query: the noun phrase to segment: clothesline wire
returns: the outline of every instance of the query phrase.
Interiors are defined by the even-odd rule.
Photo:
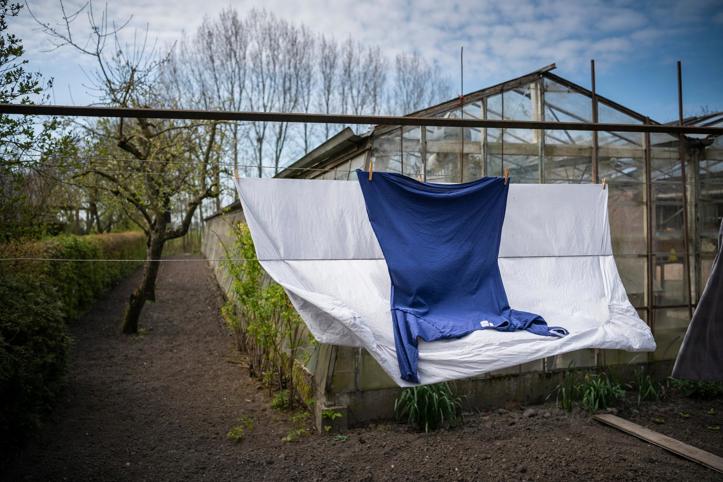
[[[210,261],[237,261],[256,260],[253,258],[213,258],[209,259],[203,258],[186,258],[188,259],[176,258],[146,259],[110,259],[88,258],[53,258],[31,257],[12,257],[8,258],[0,258],[0,261],[10,262],[17,261],[40,261],[63,262],[143,262],[147,261],[160,262],[187,262]]]
[[[263,170],[274,170],[278,169],[279,172],[286,171],[317,172],[330,172],[336,169],[307,167],[279,166],[280,167],[270,165],[246,164],[235,165],[229,162],[218,162],[217,166],[231,169],[258,170],[259,166]],[[98,157],[82,157],[82,160],[89,161],[94,161],[128,163],[163,163],[167,166],[190,166],[196,161],[192,160],[171,160],[149,159],[143,160],[128,158]],[[43,162],[42,167],[52,167],[59,168],[68,166],[64,164]],[[111,170],[103,168],[103,172],[117,174],[127,173],[128,171],[124,169],[115,169]],[[633,184],[644,183],[644,181],[638,181],[634,180],[626,180],[625,183]],[[669,182],[658,179],[653,182]],[[352,171],[353,169],[346,169],[344,171]],[[669,181],[673,183],[678,181]],[[27,161],[20,161],[21,163]],[[664,169],[657,169],[661,171]]]
[[[191,166],[196,161],[188,160],[165,161],[160,159],[131,159],[107,157],[82,157],[80,161],[94,161],[128,163],[161,163],[170,166]],[[278,169],[279,172],[287,170],[296,171],[328,171],[331,169],[316,167],[297,167],[289,166],[283,167],[269,166],[254,164],[243,164],[235,165],[230,162],[219,162],[215,163],[220,166],[232,169],[257,169],[261,166],[261,169]],[[67,164],[43,162],[42,166],[49,167],[67,167]],[[26,161],[18,161],[21,163],[41,160],[39,158]]]
[[[146,259],[142,258],[130,259],[111,259],[89,258],[54,258],[32,257],[9,257],[5,258],[0,258],[0,262],[29,261],[72,262],[144,262],[148,261],[155,262],[193,262],[206,261],[211,262],[234,261],[257,261],[261,262],[270,261],[382,261],[385,259],[380,257],[376,258],[297,258],[293,259],[287,258],[283,259],[275,258],[176,258]],[[519,259],[542,258],[592,257],[611,256],[613,254],[582,254],[578,255],[556,255],[516,256],[501,256],[497,259]]]

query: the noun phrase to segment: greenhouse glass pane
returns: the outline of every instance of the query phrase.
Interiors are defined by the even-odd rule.
[[[576,145],[546,144],[544,151],[544,179],[546,183],[584,183],[591,182],[592,178],[592,146]]]
[[[681,180],[681,172],[680,153],[678,147],[678,140],[673,141],[675,142],[655,145],[651,141],[651,180],[654,182],[675,182],[679,183]]]
[[[690,320],[687,308],[665,308],[655,310],[654,334],[657,346],[654,356],[655,360],[674,360],[677,356],[681,342],[687,330]]]
[[[644,160],[644,153],[643,149],[628,149],[627,155],[615,156],[608,156],[600,155],[598,158],[598,175],[601,180],[604,178],[609,183],[645,183]]]
[[[401,128],[397,128],[390,132],[382,135],[374,139],[373,148],[373,169],[382,172],[401,172]]]
[[[589,97],[549,79],[544,79],[544,120],[556,122],[591,122],[592,103]],[[563,144],[592,145],[592,134],[588,131],[546,130],[545,135],[545,142],[549,144]]]
[[[356,170],[357,169],[366,169],[365,162],[366,154],[361,154],[353,158],[350,162],[350,171],[352,172]]]
[[[536,120],[540,120],[540,116],[535,119],[536,112],[533,103],[533,96],[537,95],[531,83],[514,89],[503,92],[504,100],[504,106],[499,107],[504,110],[504,119],[513,120],[523,120],[527,121]],[[536,143],[535,131],[527,129],[505,129],[505,143]]]
[[[433,127],[428,129],[427,138],[427,181],[432,182],[459,182],[460,178],[460,168],[462,141],[462,128],[438,127]]]
[[[645,234],[646,214],[644,184],[640,183],[612,183],[607,186],[608,192],[608,210],[614,255],[634,255],[647,253],[647,246]]]
[[[421,181],[423,180],[424,168],[421,149],[421,127],[403,127],[403,134],[402,144],[403,156],[403,174]]]
[[[629,300],[633,306],[643,306],[647,303],[645,294],[647,279],[647,258],[643,255],[627,255],[615,253],[615,261],[622,281],[628,295]]]
[[[427,182],[456,183],[460,182],[461,176],[462,150],[464,142],[470,142],[471,138],[462,141],[463,137],[470,136],[470,132],[466,132],[462,127],[429,127],[427,131]],[[439,117],[452,118],[460,118],[459,107],[439,115]]]
[[[336,172],[334,180],[348,180],[350,177],[350,162],[347,161],[343,163],[336,167],[335,172]]]
[[[504,160],[504,167],[510,169],[510,182],[517,183],[539,183],[539,156],[535,155],[531,156],[517,155],[505,155]]]
[[[682,193],[683,187],[678,183],[661,182],[653,183],[651,187],[654,203],[653,212],[654,227],[653,248],[655,263],[655,283],[656,287],[655,298],[656,305],[671,305],[687,303],[685,269],[686,271]]]
[[[501,158],[502,129],[490,128],[486,130],[488,154],[487,161],[487,175],[492,176],[502,175]],[[494,120],[502,119],[502,95],[495,95],[486,98],[486,106],[487,119]]]
[[[472,181],[479,179],[484,176],[483,167],[483,162],[482,155],[478,153],[475,154],[467,153],[465,149],[464,164],[463,163],[464,176],[464,182]]]
[[[699,166],[698,218],[699,241],[701,254],[712,256],[717,251],[717,241],[719,229],[723,215],[723,136],[717,138],[712,144],[705,149],[704,159],[700,161]],[[707,274],[700,272],[701,287],[705,285],[708,278]]]
[[[642,147],[643,143],[643,134],[635,132],[614,132],[600,131],[598,134],[598,144],[601,146],[635,146]],[[598,101],[598,122],[603,123],[642,124],[641,121],[620,111]]]
[[[486,175],[491,176],[503,176],[502,160],[501,155],[490,152],[487,158],[487,171]]]
[[[318,177],[318,179],[327,180],[334,180],[335,178],[335,169],[334,171],[333,169],[323,173],[322,175]]]

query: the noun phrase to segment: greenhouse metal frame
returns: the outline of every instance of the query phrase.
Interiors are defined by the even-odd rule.
[[[346,128],[276,176],[286,178],[351,179],[356,168],[403,173],[424,182],[467,182],[486,175],[502,175],[507,168],[512,182],[529,183],[605,183],[608,189],[611,233],[617,264],[632,303],[655,333],[659,348],[647,361],[674,359],[695,305],[706,282],[715,251],[717,230],[723,211],[723,138],[720,133],[688,135],[645,131],[648,127],[666,128],[674,125],[723,128],[723,113],[714,113],[683,119],[681,91],[678,104],[681,120],[665,125],[595,93],[594,62],[592,66],[592,91],[552,73],[554,65],[410,114],[414,118],[476,119],[543,123],[555,127],[546,129],[442,126],[379,125],[359,135]],[[572,130],[565,128],[571,122],[587,125],[640,125],[640,131]],[[639,361],[640,354],[615,353],[607,356],[619,359],[581,361],[583,365],[591,364]]]

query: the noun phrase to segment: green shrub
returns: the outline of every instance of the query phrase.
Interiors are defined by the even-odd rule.
[[[563,375],[563,380],[547,398],[555,394],[557,406],[567,411],[571,411],[574,406],[578,405],[589,412],[593,412],[605,409],[623,400],[626,394],[623,386],[611,379],[607,373],[586,373],[581,376],[571,366]]]
[[[243,416],[238,419],[238,424],[230,429],[227,433],[227,439],[237,443],[242,441],[247,433],[251,431],[254,425],[253,420],[247,416]]]
[[[574,370],[574,364],[572,361],[563,375],[563,381],[555,387],[552,393],[549,394],[547,398],[549,399],[553,392],[555,395],[557,407],[569,412],[571,411],[577,399],[577,380],[576,373]]]
[[[711,399],[723,396],[723,383],[719,382],[713,382],[689,380],[670,378],[668,380],[668,385],[673,391],[677,392],[686,397],[698,399]]]
[[[394,410],[396,418],[426,432],[446,426],[456,426],[461,420],[461,399],[455,395],[447,383],[439,383],[439,384],[419,386],[404,388],[399,398],[395,401]]]
[[[271,404],[272,408],[279,410],[283,410],[289,408],[289,394],[288,390],[280,390],[273,396]]]
[[[143,262],[88,262],[83,259],[143,259],[145,255],[145,236],[139,232],[127,232],[84,236],[62,235],[43,240],[24,243],[17,242],[0,245],[0,258],[40,258],[41,260],[0,261],[0,272],[22,273],[37,277],[55,289],[61,302],[64,315],[69,319],[75,318],[86,309],[97,296],[104,292],[116,281],[136,269]],[[42,261],[48,258],[61,261]]]
[[[123,259],[144,258],[145,242],[142,233],[119,233],[93,236],[63,236],[25,243],[17,242],[0,245],[0,282],[0,451],[16,442],[39,424],[61,388],[68,358],[69,338],[66,322],[76,317],[99,295],[119,278],[136,268],[141,263],[110,262],[19,260],[9,262],[6,258],[51,258],[67,260],[104,258]]]
[[[637,393],[637,401],[638,405],[643,401],[655,401],[661,399],[661,391],[659,385],[654,382],[649,374],[645,373],[645,369],[641,368],[636,371],[636,376],[635,389]]]
[[[4,451],[10,442],[38,426],[42,415],[47,412],[62,385],[68,354],[69,340],[61,303],[55,295],[55,289],[47,286],[40,280],[26,274],[4,273],[0,285],[0,381],[0,446]]]
[[[582,408],[589,412],[593,412],[607,408],[624,398],[625,392],[621,385],[613,380],[604,372],[599,374],[586,374],[582,382],[577,386],[577,390],[580,395]]]
[[[308,436],[310,433],[308,428],[309,422],[309,413],[303,410],[291,416],[290,420],[294,428],[289,431],[286,436],[281,439],[284,442],[295,442],[304,437]]]
[[[234,333],[238,347],[249,355],[249,370],[252,375],[262,380],[272,394],[274,386],[281,391],[278,395],[285,394],[284,406],[293,409],[297,400],[303,400],[295,386],[294,363],[305,357],[304,349],[310,342],[310,337],[299,315],[294,308],[282,287],[268,278],[256,257],[255,250],[249,229],[244,223],[234,225],[234,245],[226,250],[226,259],[225,266],[233,278],[229,300],[222,309],[222,313],[229,327]],[[279,406],[282,400],[275,400],[274,405]]]

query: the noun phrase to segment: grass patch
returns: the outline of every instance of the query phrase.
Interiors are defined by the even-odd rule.
[[[254,425],[252,419],[247,416],[243,416],[238,419],[238,424],[232,427],[227,433],[227,439],[237,443],[242,441],[248,432],[252,431]]]
[[[426,432],[432,431],[444,427],[456,426],[462,422],[461,407],[461,398],[455,395],[448,383],[436,384],[404,388],[399,398],[395,401],[394,410],[397,419]]]

